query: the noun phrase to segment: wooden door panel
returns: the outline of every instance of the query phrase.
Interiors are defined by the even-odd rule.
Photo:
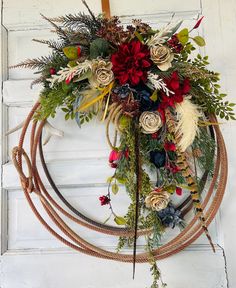
[[[20,188],[18,176],[10,160],[11,149],[16,145],[19,137],[19,131],[3,139],[2,199],[2,249],[4,253],[1,259],[0,269],[1,273],[0,288],[7,288],[63,288],[76,286],[86,288],[133,288],[146,287],[151,282],[148,264],[138,265],[135,281],[131,280],[132,265],[100,260],[88,257],[71,250],[55,239],[45,230],[34,216],[29,207]],[[53,178],[68,200],[72,204],[89,216],[102,222],[109,216],[109,210],[99,205],[98,197],[107,189],[105,180],[114,173],[107,163],[109,148],[105,139],[105,128],[103,123],[93,122],[79,129],[73,121],[64,122],[63,113],[59,113],[56,118],[49,121],[56,127],[66,132],[64,138],[54,138],[44,147],[46,159]],[[51,17],[86,10],[78,0],[69,0],[65,2],[53,0],[24,0],[16,2],[15,0],[3,0],[3,23],[5,31],[2,35],[5,46],[2,54],[10,66],[28,58],[37,57],[48,53],[47,47],[31,41],[32,38],[45,39],[53,38],[48,24],[40,18],[39,12]],[[204,235],[187,249],[181,253],[159,263],[164,278],[170,287],[178,288],[187,287],[191,282],[191,288],[226,287],[225,263],[221,248],[217,247],[217,253],[213,254]],[[202,10],[202,0],[183,0],[157,1],[153,0],[139,1],[111,0],[111,12],[121,16],[124,24],[129,24],[132,18],[141,18],[155,27],[169,21],[174,13],[176,19],[185,19],[185,26],[192,27]],[[30,82],[36,77],[32,71],[19,69],[9,70],[4,66],[3,101],[2,109],[4,113],[3,133],[23,120],[29,111],[32,104],[38,97],[40,85],[30,89]],[[112,237],[95,233],[79,227],[70,221],[66,220],[69,225],[89,241],[111,250],[116,247],[117,240]],[[116,210],[121,216],[126,212],[128,201],[126,194],[121,188],[114,202]],[[215,243],[221,243],[222,236],[219,216],[210,227],[210,231]],[[96,14],[102,10],[100,0],[86,0]],[[163,243],[174,237],[178,231],[171,229],[163,239]],[[36,198],[36,204],[44,216],[48,218]],[[214,53],[214,48],[210,47],[209,51]],[[45,186],[49,186],[44,176]],[[41,166],[38,171],[43,175]],[[139,241],[139,250],[143,243]],[[112,220],[108,223],[113,224]]]

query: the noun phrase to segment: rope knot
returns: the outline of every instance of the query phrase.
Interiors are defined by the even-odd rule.
[[[33,178],[32,173],[32,167],[31,162],[27,154],[24,149],[17,146],[12,149],[12,160],[15,167],[20,177],[22,188],[29,193],[33,192],[34,190]],[[28,171],[29,176],[27,177],[24,172],[22,166],[22,156],[23,156],[25,160],[27,165]]]

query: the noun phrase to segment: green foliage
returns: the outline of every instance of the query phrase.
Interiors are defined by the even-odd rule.
[[[163,144],[158,141],[157,140],[152,138],[150,134],[146,134],[142,133],[140,135],[140,145],[143,157],[149,161],[148,159],[150,158],[150,152],[153,151],[162,150],[163,148]]]
[[[200,127],[199,132],[194,141],[192,145],[192,147],[193,151],[197,149],[201,152],[199,156],[196,159],[198,166],[201,170],[202,172],[209,171],[210,176],[213,176],[214,166],[215,162],[214,161],[216,147],[216,143],[214,139],[210,135],[207,127]]]
[[[56,18],[55,21],[59,23],[66,28],[74,31],[78,30],[90,38],[93,34],[94,36],[101,26],[101,22],[99,18],[96,18],[93,14],[91,15],[87,15],[83,13],[80,13],[76,14],[67,14],[67,15]]]
[[[112,193],[116,195],[117,194],[119,190],[119,185],[118,187],[117,183],[113,183],[115,184],[112,184],[111,188],[112,186]]]
[[[224,101],[224,99],[227,95],[219,92],[220,85],[218,84],[219,78],[219,74],[207,70],[206,66],[209,64],[207,56],[203,57],[199,54],[194,60],[189,62],[193,66],[202,71],[202,75],[206,75],[203,78],[199,77],[191,82],[191,95],[193,96],[192,100],[197,104],[205,111],[210,114],[214,113],[218,116],[223,119],[223,118],[227,120],[232,119],[230,120],[235,120],[235,115],[233,111],[235,104],[228,101]],[[205,77],[207,74],[212,76],[210,77]]]
[[[76,60],[78,57],[78,51],[76,47],[74,46],[66,46],[68,47],[64,47],[63,50],[64,53],[66,57],[70,60]]]
[[[126,219],[123,217],[119,216],[115,216],[114,220],[117,225],[126,225]]]
[[[90,55],[91,59],[95,59],[100,56],[103,57],[107,56],[108,54],[109,47],[109,43],[105,40],[101,38],[97,38],[91,42],[90,49]]]
[[[204,38],[200,36],[195,36],[197,37],[192,38],[197,45],[201,47],[205,46],[206,44]]]
[[[87,123],[91,121],[93,118],[93,117],[97,115],[98,114],[94,111],[92,110],[88,112],[81,112],[79,116],[80,120],[80,123],[81,125],[87,122]]]
[[[182,45],[188,44],[187,43],[189,39],[189,32],[187,28],[185,28],[181,30],[177,35],[177,37]]]
[[[40,101],[41,105],[35,116],[38,120],[46,119],[51,116],[51,117],[55,117],[56,113],[56,109],[64,104],[67,96],[61,87],[61,85],[57,85],[59,86],[54,87],[54,89],[45,88],[42,92],[40,96]]]
[[[181,62],[187,62],[189,57],[194,50],[196,50],[196,48],[191,44],[193,43],[188,42],[183,48],[180,54],[178,54],[180,55],[176,57],[176,63]]]

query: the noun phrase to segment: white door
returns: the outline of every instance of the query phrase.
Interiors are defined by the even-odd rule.
[[[50,28],[40,17],[39,13],[52,17],[85,10],[79,0],[58,1],[54,0],[2,0],[2,30],[1,34],[2,46],[1,50],[2,58],[3,101],[2,108],[2,157],[1,230],[0,288],[67,288],[71,287],[88,288],[110,287],[115,288],[141,288],[150,286],[151,280],[148,264],[137,265],[136,279],[132,281],[132,265],[106,261],[86,256],[69,249],[49,234],[33,215],[25,200],[19,184],[18,176],[10,158],[11,149],[18,144],[19,131],[7,137],[3,136],[7,129],[20,123],[27,115],[33,102],[37,99],[40,88],[36,86],[31,91],[30,84],[34,76],[31,71],[16,69],[10,71],[7,67],[28,58],[37,57],[48,52],[46,47],[31,41],[32,38],[44,39],[51,38]],[[65,137],[61,139],[52,139],[45,149],[49,168],[56,183],[68,200],[74,205],[92,217],[101,221],[105,221],[104,209],[98,206],[97,198],[106,188],[106,178],[112,173],[106,164],[109,149],[104,139],[104,128],[102,124],[93,122],[80,130],[73,121],[65,123],[61,114],[51,123],[65,132]],[[214,68],[222,71],[224,84],[229,76],[222,64],[222,59],[225,54],[226,45],[216,48],[216,43],[222,33],[222,17],[220,4],[224,1],[202,0],[174,0],[164,1],[110,0],[112,14],[124,16],[123,20],[126,24],[133,18],[141,18],[153,25],[169,21],[174,12],[176,18],[183,18],[188,26],[193,25],[200,13],[206,16],[202,29],[207,41],[206,53],[210,54]],[[223,248],[223,242],[220,215],[210,228],[215,243],[220,245],[214,255],[205,238],[202,237],[184,251],[159,263],[165,281],[173,288],[187,287],[196,288],[211,288],[228,287],[228,277]],[[72,226],[90,241],[104,247],[114,249],[117,241],[112,238]],[[87,0],[94,13],[102,12],[100,0]],[[121,194],[120,200],[124,205],[117,207],[121,214],[125,212],[125,201]],[[229,0],[227,10],[236,9],[236,4]],[[231,67],[235,76],[235,65]],[[228,13],[224,11],[224,17]]]

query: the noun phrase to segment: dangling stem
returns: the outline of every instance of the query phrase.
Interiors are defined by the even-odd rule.
[[[135,204],[135,225],[134,229],[135,231],[134,238],[133,257],[133,278],[134,280],[135,272],[136,257],[137,239],[138,222],[139,214],[139,198],[141,183],[142,172],[141,168],[140,153],[139,149],[140,147],[139,128],[137,124],[135,123],[134,122],[135,144],[135,148],[136,168],[136,185]]]

